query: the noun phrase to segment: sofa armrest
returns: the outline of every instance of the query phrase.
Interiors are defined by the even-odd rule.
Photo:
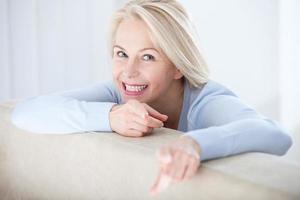
[[[174,130],[163,128],[154,130],[153,134],[149,136],[138,138],[123,137],[117,134],[100,132],[59,135],[52,134],[46,135],[32,133],[21,130],[13,126],[10,121],[10,114],[15,102],[1,102],[0,107],[0,193],[1,199],[131,199],[259,199],[300,199],[300,193],[300,165],[283,160],[279,157],[260,153],[250,153],[211,161],[203,162],[196,175],[188,181],[174,184],[154,198],[149,195],[149,190],[158,173],[158,165],[155,155],[156,150],[162,145],[172,140],[176,140],[181,133]]]

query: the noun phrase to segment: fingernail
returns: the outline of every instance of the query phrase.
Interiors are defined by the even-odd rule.
[[[143,117],[145,120],[148,115],[148,113],[145,113],[143,116]]]

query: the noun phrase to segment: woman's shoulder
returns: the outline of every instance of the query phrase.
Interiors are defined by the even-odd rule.
[[[258,113],[250,106],[237,96],[233,91],[222,84],[212,80],[210,80],[201,88],[191,89],[190,98],[190,102],[188,110],[188,116],[192,124],[192,127],[202,128],[211,126],[216,125],[220,125],[244,118],[261,118],[262,116]],[[197,120],[197,124],[193,123]]]
[[[187,88],[187,92],[189,96],[189,103],[192,104],[196,101],[197,102],[206,100],[213,99],[217,97],[225,96],[238,97],[233,91],[226,86],[218,82],[211,79],[210,79],[205,83],[201,86],[202,87],[197,88],[189,86]]]

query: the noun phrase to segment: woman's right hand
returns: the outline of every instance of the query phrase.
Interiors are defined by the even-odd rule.
[[[145,103],[141,103],[136,100],[130,100],[126,103],[121,105],[114,105],[110,112],[109,117],[111,129],[121,135],[131,137],[140,137],[151,134],[153,128],[159,128],[163,126],[163,122],[167,120],[168,116],[160,113]]]

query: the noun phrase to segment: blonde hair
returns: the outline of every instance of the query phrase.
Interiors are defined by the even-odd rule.
[[[149,29],[149,31],[156,44],[188,81],[193,87],[199,87],[208,80],[208,69],[199,49],[196,31],[185,10],[176,0],[131,0],[120,9],[115,12],[113,16],[110,31],[109,50],[113,55],[113,45],[115,45],[115,38],[118,27],[122,20],[128,17],[136,17],[145,22]]]

